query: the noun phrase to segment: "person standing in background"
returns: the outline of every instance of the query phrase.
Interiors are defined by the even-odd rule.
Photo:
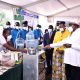
[[[8,21],[7,20],[5,27],[3,28],[10,28],[11,27],[11,23]]]
[[[34,37],[33,27],[29,26],[28,27],[28,33],[26,35],[26,40],[36,39]]]
[[[48,29],[45,29],[45,34],[48,33]]]
[[[13,45],[15,45],[15,41],[17,37],[18,32],[20,25],[20,23],[18,22],[15,23],[15,27],[16,28],[12,29],[11,33],[12,37],[11,42],[12,40]]]
[[[50,49],[45,49],[45,53],[46,59],[47,67],[46,71],[47,69],[46,73],[47,75],[52,74],[52,59],[53,53],[53,49],[52,48]],[[52,43],[53,43],[55,32],[53,30],[53,26],[51,25],[49,25],[48,29],[48,33],[44,34],[43,38],[43,42],[44,46],[48,45]]]
[[[28,26],[28,31],[26,35],[29,34],[33,34],[34,35],[33,27],[32,26]],[[35,37],[34,36],[34,38],[35,38]]]
[[[65,80],[65,65],[63,63],[64,58],[63,60],[64,52],[63,54],[64,47],[62,46],[58,48],[54,48],[53,61],[53,79],[58,80],[56,79],[60,80],[64,79]],[[53,43],[57,43],[61,41],[70,35],[70,32],[66,29],[65,22],[61,22],[59,25],[59,31],[57,31],[54,38]]]
[[[21,31],[23,39],[26,40],[26,35],[28,32],[28,21],[24,21],[22,24],[22,31]]]
[[[22,25],[24,30],[26,30],[28,33],[28,21],[23,21]]]
[[[11,23],[8,21],[7,20],[6,25],[4,28],[4,29],[8,28],[11,32],[12,28]]]
[[[41,25],[40,26],[39,23],[34,31],[34,35],[35,39],[38,39],[39,40],[39,44],[43,44],[42,43],[43,34],[41,29]]]
[[[33,27],[32,26],[28,26],[28,32],[33,32]]]

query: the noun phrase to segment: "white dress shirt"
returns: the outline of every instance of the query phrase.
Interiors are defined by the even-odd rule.
[[[62,41],[58,43],[56,43],[50,44],[50,47],[59,47],[63,45],[64,44],[69,43],[67,44],[72,44],[71,48],[66,48],[64,51],[64,62],[65,64],[69,64],[75,66],[80,67],[80,28],[79,28],[72,33],[72,34]]]
[[[0,34],[0,51],[3,50],[3,46],[6,42],[6,41],[2,34]]]

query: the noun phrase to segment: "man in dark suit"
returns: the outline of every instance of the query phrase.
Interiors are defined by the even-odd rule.
[[[52,43],[53,43],[55,33],[57,32],[53,31],[53,27],[54,26],[50,25],[49,24],[48,33],[44,34],[43,41],[44,46],[48,45]],[[47,74],[51,74],[52,72],[52,61],[53,53],[53,49],[52,48],[50,49],[45,49],[46,60],[47,66]]]

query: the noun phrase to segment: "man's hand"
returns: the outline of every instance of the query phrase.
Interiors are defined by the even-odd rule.
[[[27,53],[27,49],[24,49],[20,51],[24,52],[22,53]]]
[[[59,54],[63,54],[64,52],[64,50],[56,50]]]
[[[48,45],[43,48],[51,49],[50,45]]]
[[[64,44],[63,46],[66,48],[71,48],[71,44]]]

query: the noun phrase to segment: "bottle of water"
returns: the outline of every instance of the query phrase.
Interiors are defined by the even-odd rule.
[[[21,36],[20,30],[17,35],[15,43],[16,49],[22,50],[24,47],[24,40]]]
[[[26,36],[26,46],[28,50],[28,53],[31,54],[36,54],[36,50],[38,46],[38,42],[34,37],[34,33],[33,32],[29,32]]]
[[[26,40],[33,40],[34,38],[34,34],[31,30],[30,32],[28,32],[26,36]]]

